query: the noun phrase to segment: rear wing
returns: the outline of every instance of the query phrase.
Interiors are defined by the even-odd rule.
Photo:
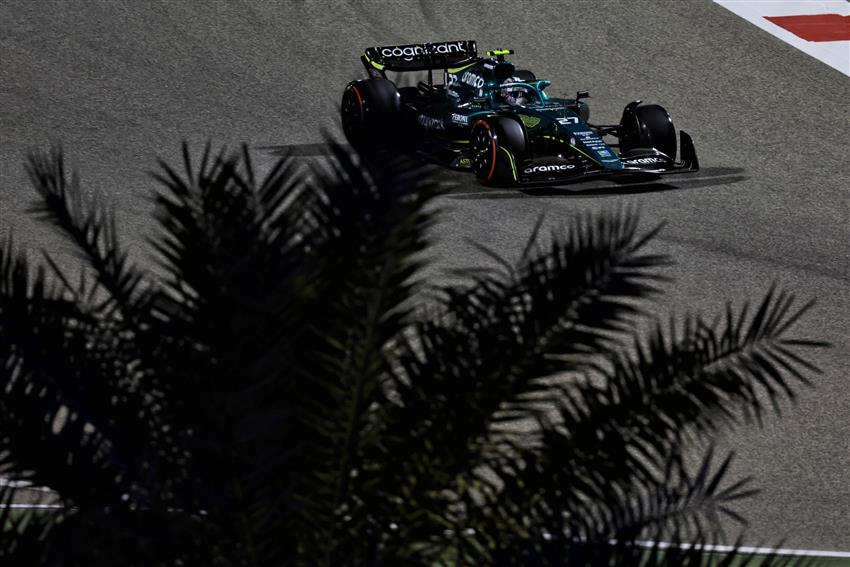
[[[477,59],[477,49],[476,42],[472,40],[392,46],[371,47],[366,49],[361,59],[369,75],[375,78],[386,78],[385,71],[401,72],[443,69],[461,66]]]

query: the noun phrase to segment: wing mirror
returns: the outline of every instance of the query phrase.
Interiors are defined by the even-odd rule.
[[[590,98],[590,95],[588,91],[578,91],[576,92],[576,96],[575,98],[576,102],[584,98]]]

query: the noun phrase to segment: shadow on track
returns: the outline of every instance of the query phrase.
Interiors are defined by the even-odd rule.
[[[447,193],[446,198],[461,200],[488,200],[550,197],[565,198],[584,198],[594,196],[612,196],[694,189],[738,183],[749,178],[743,174],[746,169],[738,167],[705,167],[695,174],[684,174],[668,177],[661,181],[657,178],[638,180],[615,179],[607,180],[595,180],[556,186],[540,186],[515,189],[511,188],[490,189],[482,186],[476,187],[462,187],[459,183]],[[325,143],[274,145],[258,147],[273,155],[298,157],[327,156],[331,155],[330,146]],[[445,180],[456,177],[458,173],[445,169]]]
[[[491,199],[518,199],[530,197],[583,198],[594,196],[607,196],[628,195],[693,189],[739,183],[749,178],[743,174],[744,169],[735,167],[707,167],[692,175],[684,174],[666,179],[675,179],[675,183],[655,179],[639,181],[611,180],[605,181],[595,180],[586,182],[589,186],[581,182],[570,185],[549,186],[515,189],[488,189],[483,187],[450,191],[448,198],[460,200]]]
[[[302,157],[309,156],[328,156],[332,155],[329,144],[325,143],[313,143],[311,144],[296,144],[280,145],[258,146],[258,149],[266,151],[272,155],[281,157],[286,156]],[[347,145],[343,145],[347,149],[351,148]]]

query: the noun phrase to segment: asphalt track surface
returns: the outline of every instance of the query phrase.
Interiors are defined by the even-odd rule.
[[[270,163],[275,152],[260,148],[292,148],[303,154],[321,153],[321,127],[339,133],[336,110],[345,83],[364,74],[358,56],[369,45],[475,38],[480,49],[514,48],[516,62],[551,80],[550,95],[589,90],[593,120],[616,123],[624,105],[635,97],[665,105],[677,126],[692,133],[703,168],[697,175],[627,187],[602,182],[534,193],[482,189],[469,174],[444,173],[455,186],[441,203],[449,209],[438,229],[435,270],[488,263],[467,240],[482,242],[510,257],[517,255],[541,212],[553,226],[575,212],[638,204],[646,226],[668,223],[654,246],[678,260],[663,310],[718,312],[727,299],[759,298],[774,280],[817,305],[798,327],[800,336],[831,341],[835,347],[816,356],[824,373],[775,419],[730,433],[721,443],[738,451],[734,473],[753,476],[763,492],[740,508],[750,522],[748,542],[827,550],[850,550],[850,314],[850,156],[846,135],[850,121],[850,79],[708,1],[436,2],[138,3],[134,1],[33,3],[23,0],[0,2],[0,231],[13,227],[17,241],[54,250],[65,248],[25,212],[34,197],[21,168],[26,151],[61,141],[89,191],[103,193],[117,205],[127,239],[139,255],[146,253],[142,237],[149,233],[154,156],[176,162],[181,141],[249,144]]]

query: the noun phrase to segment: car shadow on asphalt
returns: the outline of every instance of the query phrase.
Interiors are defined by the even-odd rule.
[[[445,197],[458,200],[484,200],[538,198],[584,198],[596,196],[607,196],[630,195],[694,189],[734,184],[747,180],[744,167],[704,167],[694,174],[679,174],[667,177],[638,180],[624,178],[604,180],[577,181],[569,184],[514,188],[489,188],[480,186],[471,174],[444,169],[437,175],[438,180],[445,181],[450,188]],[[305,157],[332,156],[331,146],[325,143],[262,146],[258,148],[277,156]],[[350,148],[344,144],[342,148]]]
[[[502,188],[498,189],[459,187],[449,192],[447,198],[459,200],[494,199],[551,198],[584,198],[596,196],[610,196],[665,192],[677,190],[687,190],[733,184],[748,180],[743,168],[733,167],[706,167],[693,174],[681,174],[665,178],[671,181],[655,179],[638,181],[614,180],[601,181],[597,180],[560,185],[518,188]]]
[[[284,157],[329,156],[333,155],[330,144],[326,143],[312,143],[310,144],[298,144],[278,145],[258,146],[257,149],[266,151],[272,155],[280,157]],[[342,147],[348,151],[352,148],[348,145],[342,143]]]

